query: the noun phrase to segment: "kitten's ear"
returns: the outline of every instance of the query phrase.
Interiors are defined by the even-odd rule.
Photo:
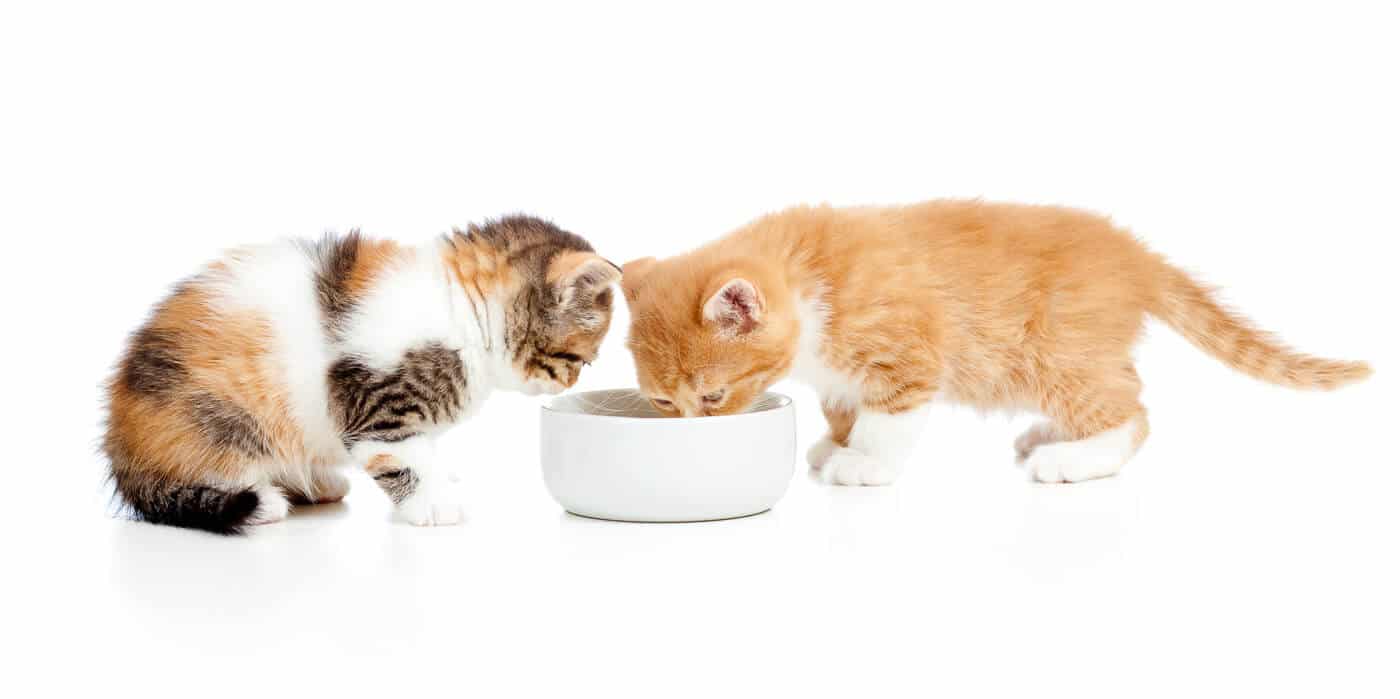
[[[575,299],[597,292],[622,279],[622,272],[620,268],[598,255],[585,252],[571,252],[559,256],[551,263],[548,274],[549,281],[554,288],[561,305],[567,305]]]
[[[642,279],[655,267],[657,260],[653,257],[644,257],[624,264],[622,268],[622,286],[624,295],[629,302],[635,301]]]
[[[751,282],[741,278],[736,278],[728,281],[715,292],[705,303],[702,310],[703,317],[706,321],[717,325],[721,334],[728,336],[739,336],[747,334],[757,328],[762,321],[766,306],[763,296]]]

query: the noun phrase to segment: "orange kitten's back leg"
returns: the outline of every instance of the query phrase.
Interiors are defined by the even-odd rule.
[[[1138,401],[1141,385],[1134,369],[1130,365],[1099,371],[1078,371],[1062,373],[1046,382],[1046,393],[1042,397],[1042,409],[1052,420],[1036,434],[1028,433],[1018,440],[1018,449],[1026,447],[1025,465],[1032,479],[1043,482],[1076,482],[1115,475],[1139,448],[1148,433],[1146,411]]]
[[[1042,421],[1035,424],[1019,437],[1014,444],[1017,463],[1023,463],[1038,446],[1063,440],[1054,423],[1050,421]]]

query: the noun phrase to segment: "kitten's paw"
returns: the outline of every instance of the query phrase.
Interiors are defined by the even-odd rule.
[[[350,481],[341,473],[329,470],[324,470],[315,474],[315,478],[313,482],[313,491],[308,495],[308,499],[311,504],[326,504],[339,502],[347,496],[350,488]]]
[[[829,456],[821,467],[814,474],[819,481],[828,484],[852,486],[880,486],[892,484],[898,475],[897,468],[851,448],[837,447]]]
[[[1032,479],[1044,483],[1073,483],[1115,475],[1121,468],[1122,464],[1120,460],[1106,459],[1099,455],[1072,443],[1051,443],[1041,445],[1035,448],[1026,459],[1026,467]]]
[[[286,519],[290,509],[290,504],[285,494],[279,488],[267,486],[257,488],[256,492],[259,499],[259,505],[247,522],[251,525],[258,525],[275,523]]]
[[[1053,424],[1048,422],[1041,422],[1034,425],[1016,439],[1015,444],[1016,459],[1017,463],[1023,463],[1037,447],[1057,441],[1058,438]]]
[[[826,463],[829,458],[840,446],[833,441],[828,433],[816,442],[809,448],[806,458],[811,468],[815,469],[819,469]]]
[[[420,493],[405,500],[397,506],[396,515],[401,521],[417,526],[450,526],[462,523],[465,518],[463,506],[458,502],[443,497],[434,498],[425,493]]]

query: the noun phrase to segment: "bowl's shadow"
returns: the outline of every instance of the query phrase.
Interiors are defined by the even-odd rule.
[[[585,515],[565,510],[562,516],[581,519],[618,524],[665,525],[698,524],[725,522],[757,517],[771,512],[771,508],[749,514],[710,519],[690,520],[635,520],[617,519]]]

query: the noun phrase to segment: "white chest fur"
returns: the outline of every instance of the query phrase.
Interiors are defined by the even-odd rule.
[[[810,385],[818,392],[825,404],[858,406],[861,396],[861,385],[858,377],[831,367],[825,359],[827,341],[826,329],[829,318],[829,309],[820,299],[820,293],[808,297],[800,296],[795,300],[800,326],[797,350],[790,373],[793,378]]]

